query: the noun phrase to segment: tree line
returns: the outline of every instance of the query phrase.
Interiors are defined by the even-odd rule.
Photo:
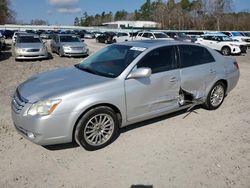
[[[10,8],[10,0],[1,0],[0,3],[0,25],[7,23],[15,23],[15,15],[14,11]]]
[[[160,0],[153,1],[149,0],[146,0],[144,4],[142,4],[140,8],[131,13],[130,13],[125,10],[120,10],[114,13],[110,12],[102,12],[101,14],[89,15],[85,11],[81,17],[76,17],[74,21],[74,25],[79,26],[99,26],[106,22],[116,21],[120,20],[143,21],[154,21],[160,23],[160,29],[185,30],[193,29],[194,30],[250,30],[250,14],[248,11],[240,12],[235,12],[233,8],[234,6],[233,0],[183,0],[179,1],[171,0],[166,1]]]

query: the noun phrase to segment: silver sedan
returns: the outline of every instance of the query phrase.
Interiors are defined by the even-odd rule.
[[[48,53],[46,45],[45,45],[39,37],[40,36],[35,35],[25,34],[20,34],[17,38],[14,44],[13,49],[13,56],[14,56],[16,60],[31,59],[43,59],[48,58]]]
[[[239,79],[239,68],[237,62],[233,59],[227,58],[213,50],[196,44],[177,42],[167,42],[163,40],[147,40],[143,41],[136,41],[110,45],[102,49],[75,66],[54,70],[34,75],[18,87],[12,101],[12,118],[17,131],[32,142],[42,145],[49,145],[75,141],[89,151],[99,149],[111,143],[117,137],[119,128],[135,123],[183,109],[191,110],[195,106],[201,104],[209,110],[216,110],[223,102],[225,97],[236,85]]]
[[[51,44],[51,51],[59,54],[59,56],[87,56],[89,53],[89,49],[88,49],[86,44],[80,40],[77,36],[69,34],[57,34],[52,37]]]

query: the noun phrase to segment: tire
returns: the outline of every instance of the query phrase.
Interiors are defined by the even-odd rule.
[[[223,47],[221,51],[222,55],[229,56],[231,53],[231,49],[229,47],[225,46],[226,47]]]
[[[100,149],[110,144],[118,135],[119,121],[116,114],[111,108],[103,106],[102,106],[91,109],[87,112],[83,116],[79,121],[76,126],[76,128],[74,134],[74,138],[77,143],[81,146],[87,150],[91,151],[95,150]]]
[[[226,93],[226,87],[224,83],[220,81],[218,82],[213,86],[208,95],[206,101],[204,105],[206,109],[210,110],[214,110],[220,107],[224,100]]]

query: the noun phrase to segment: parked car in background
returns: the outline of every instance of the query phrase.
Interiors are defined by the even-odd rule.
[[[84,36],[84,38],[89,39],[94,39],[95,38],[95,34],[91,32],[86,32]]]
[[[48,39],[46,40],[51,39],[52,39],[52,38],[54,35],[54,33],[50,32],[45,32],[41,34],[40,37],[42,39]]]
[[[6,48],[5,37],[0,30],[0,51],[4,50]]]
[[[191,38],[191,42],[195,42],[197,39],[199,37],[204,34],[205,34],[205,32],[197,31],[188,31],[184,32],[184,33]]]
[[[169,36],[162,32],[156,32],[146,31],[142,31],[144,32],[139,32],[135,38],[135,40],[147,40],[149,39],[160,40],[158,39],[163,40],[175,40],[169,37]]]
[[[37,59],[44,59],[48,58],[48,53],[46,45],[43,42],[38,35],[29,34],[25,33],[27,34],[19,34],[16,39],[16,41],[13,47],[13,56],[14,56],[16,60]]]
[[[12,30],[0,30],[0,31],[5,38],[8,39],[13,37],[14,31]]]
[[[235,31],[229,31],[231,32],[227,31],[226,31],[222,32],[222,33],[230,37],[231,38],[236,40],[240,42],[246,42],[248,47],[250,47],[250,37],[244,36],[239,32]]]
[[[124,32],[120,32],[116,33],[116,34],[113,38],[113,43],[119,42],[123,42],[132,40],[132,37],[130,37],[130,33]]]
[[[96,38],[96,42],[102,43],[109,44],[113,42],[113,38],[115,35],[115,33],[113,32],[105,32],[101,34],[97,37]]]
[[[79,145],[89,150],[94,150],[102,148],[111,143],[116,137],[120,128],[155,117],[185,109],[189,109],[202,103],[207,109],[214,110],[220,107],[224,99],[236,85],[239,79],[239,67],[235,60],[221,55],[214,50],[196,44],[162,40],[143,40],[109,45],[87,58],[77,65],[41,73],[33,76],[18,86],[12,100],[12,117],[16,130],[27,139],[37,144],[47,145],[71,142],[75,140]]]
[[[82,42],[80,38],[74,35],[68,34],[56,34],[58,35],[54,35],[51,41],[51,45],[50,43],[52,53],[56,52],[57,53],[62,57],[63,56],[72,56],[70,57],[77,56],[86,56],[89,54],[89,50],[87,46],[84,42]]]
[[[191,42],[191,37],[187,36],[185,33],[181,32],[173,32],[167,31],[163,33],[167,34],[169,37],[170,37],[174,39],[175,40],[180,41]]]
[[[12,43],[15,44],[16,40],[16,39],[19,35],[28,34],[26,32],[22,32],[18,31],[19,32],[14,32],[13,36],[12,37]]]
[[[99,31],[95,31],[93,32],[95,36],[95,38],[96,38],[103,33]]]
[[[205,46],[209,47],[218,51],[227,56],[233,54],[237,54],[246,53],[247,49],[247,43],[243,42],[239,42],[234,40],[226,35],[218,33],[206,33],[208,34],[201,35],[197,40],[195,43],[204,45]]]
[[[244,36],[250,37],[250,32],[243,32]]]

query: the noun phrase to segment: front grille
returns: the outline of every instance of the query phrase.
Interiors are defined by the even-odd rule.
[[[20,95],[18,90],[16,90],[16,92],[13,97],[12,100],[12,109],[13,109],[15,113],[19,114],[25,105],[28,101],[22,97]]]
[[[39,52],[41,50],[39,49],[27,49],[27,52]]]
[[[248,42],[250,42],[250,39],[246,39],[245,41]]]
[[[84,48],[82,47],[71,47],[72,50],[82,50]]]

